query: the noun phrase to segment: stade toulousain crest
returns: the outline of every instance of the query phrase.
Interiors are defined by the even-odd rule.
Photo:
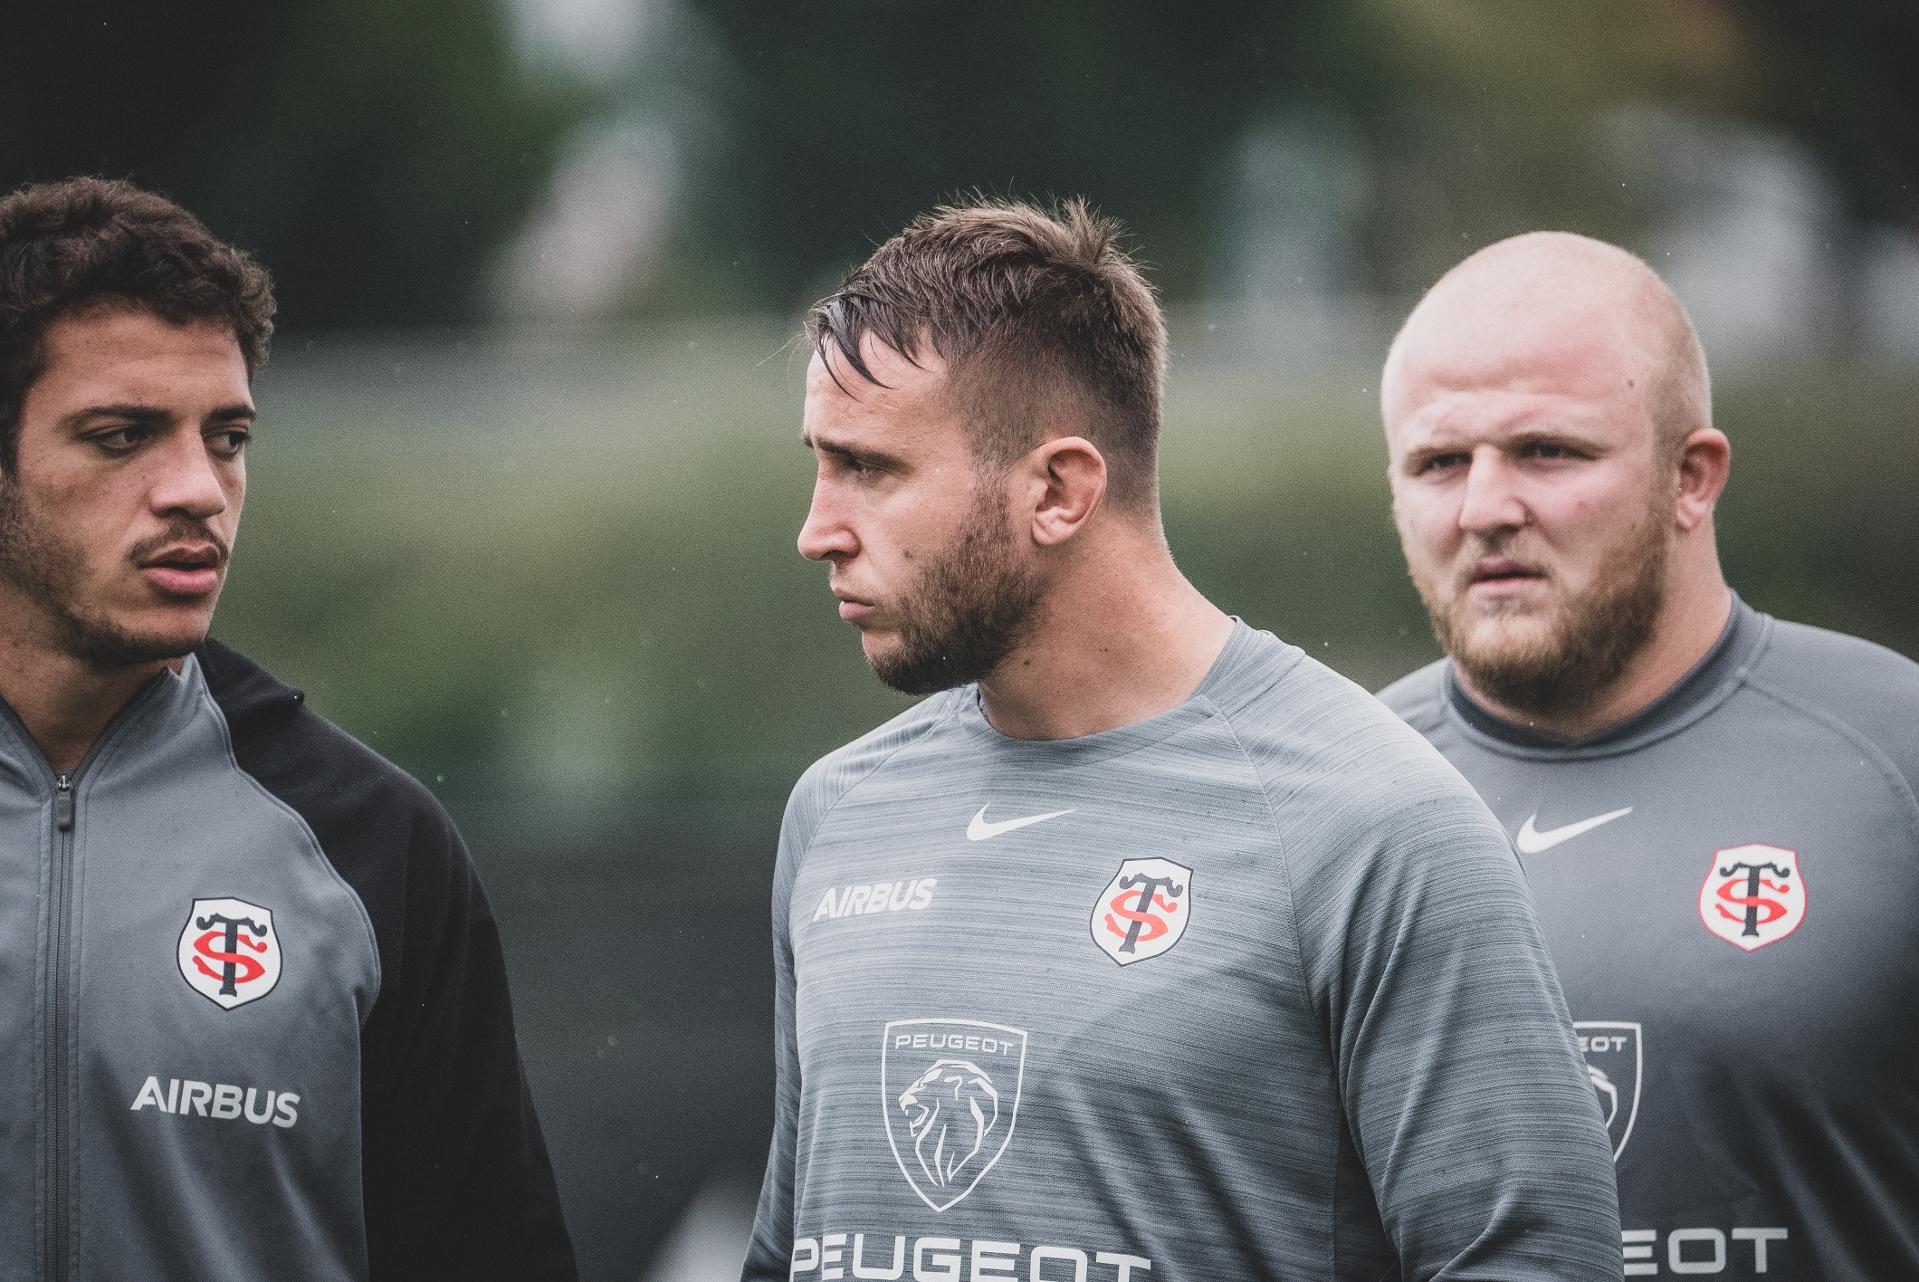
[[[1803,920],[1807,905],[1807,889],[1796,851],[1758,842],[1715,851],[1699,894],[1699,913],[1707,930],[1748,953],[1792,935]]]
[[[179,938],[177,954],[180,972],[193,989],[228,1011],[265,996],[276,986],[282,970],[281,944],[269,909],[234,898],[195,899]]]
[[[923,1201],[935,1212],[942,1212],[964,1199],[1003,1155],[1013,1135],[1021,1098],[1027,1034],[1022,1030],[971,1020],[945,1019],[907,1019],[885,1025],[881,1058],[881,1103],[888,1140],[903,1176]]]
[[[1158,857],[1126,860],[1093,905],[1090,923],[1093,939],[1108,956],[1122,966],[1161,955],[1180,941],[1191,917],[1192,869]]]

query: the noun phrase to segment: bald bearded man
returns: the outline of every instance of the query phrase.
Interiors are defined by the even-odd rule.
[[[1533,233],[1483,249],[1447,274],[1415,309],[1391,349],[1381,386],[1394,510],[1410,572],[1448,657],[1405,678],[1381,696],[1462,770],[1515,838],[1615,1146],[1626,1275],[1824,1280],[1919,1277],[1919,934],[1919,665],[1864,641],[1773,619],[1739,602],[1720,572],[1712,513],[1729,474],[1729,439],[1713,426],[1706,360],[1680,302],[1639,258],[1582,236]]]

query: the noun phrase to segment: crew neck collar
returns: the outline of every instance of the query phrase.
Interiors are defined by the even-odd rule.
[[[1475,701],[1459,683],[1454,665],[1449,660],[1443,670],[1448,711],[1476,740],[1517,755],[1558,757],[1607,755],[1635,748],[1677,731],[1710,711],[1732,691],[1751,658],[1763,642],[1770,620],[1745,604],[1735,592],[1726,625],[1710,650],[1668,690],[1632,715],[1586,736],[1566,737],[1497,716]]]
[[[1026,740],[1004,735],[987,720],[977,684],[956,691],[955,720],[962,731],[973,741],[993,753],[1026,766],[1075,766],[1106,760],[1151,746],[1218,715],[1211,696],[1256,657],[1260,634],[1236,615],[1227,641],[1191,695],[1175,707],[1133,723],[1084,736],[1055,740]]]

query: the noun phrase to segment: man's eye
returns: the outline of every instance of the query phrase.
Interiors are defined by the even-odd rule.
[[[1415,475],[1437,472],[1461,466],[1467,461],[1467,456],[1460,452],[1448,452],[1425,456],[1415,462],[1414,471]]]
[[[109,453],[116,454],[131,453],[150,437],[149,430],[136,424],[97,434],[89,438],[93,444]]]
[[[233,458],[241,454],[251,439],[251,431],[244,429],[228,429],[211,435],[207,438],[210,447],[216,455],[225,458]]]
[[[1562,444],[1550,442],[1531,442],[1524,449],[1524,456],[1531,458],[1553,460],[1567,459],[1576,457],[1576,452],[1569,447]]]

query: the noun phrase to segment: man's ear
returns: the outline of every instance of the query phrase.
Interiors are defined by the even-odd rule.
[[[1108,478],[1105,460],[1096,446],[1081,436],[1052,438],[1034,449],[1021,462],[1026,492],[1033,497],[1029,528],[1034,542],[1043,546],[1063,544],[1082,530],[1105,498]]]
[[[1677,462],[1677,493],[1675,519],[1681,532],[1689,532],[1710,519],[1717,500],[1727,484],[1730,466],[1730,443],[1725,434],[1714,428],[1697,428],[1684,440]]]

